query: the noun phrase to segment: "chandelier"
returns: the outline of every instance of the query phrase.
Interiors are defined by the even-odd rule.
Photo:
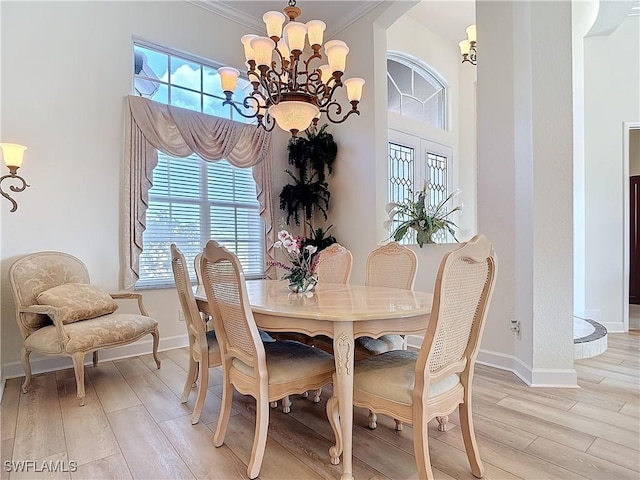
[[[477,42],[476,35],[476,25],[471,25],[466,29],[467,39],[459,42],[459,47],[463,58],[462,63],[468,62],[473,65],[477,65],[476,54],[476,46]]]
[[[360,114],[358,107],[365,81],[360,78],[342,79],[349,49],[344,41],[332,40],[325,43],[324,52],[327,58],[326,64],[316,66],[324,56],[320,53],[326,24],[319,20],[312,20],[304,24],[295,20],[301,13],[294,0],[290,0],[284,11],[289,20],[285,26],[286,16],[276,11],[265,12],[263,18],[268,36],[245,35],[241,38],[248,67],[247,74],[253,89],[242,101],[243,111],[233,99],[233,94],[239,74],[239,70],[229,67],[220,67],[218,71],[226,98],[222,105],[230,105],[244,118],[256,118],[258,125],[270,132],[276,124],[296,137],[298,132],[317,124],[322,114],[332,123],[342,123],[352,114]],[[343,107],[335,97],[336,92],[346,86],[346,94],[352,108],[343,114]],[[307,59],[303,58],[307,38],[312,51],[307,53]]]

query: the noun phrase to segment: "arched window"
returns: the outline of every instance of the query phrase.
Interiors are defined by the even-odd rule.
[[[426,126],[446,130],[447,124],[446,111],[447,89],[445,80],[432,69],[421,61],[397,52],[387,52],[388,111],[401,115],[417,127],[405,132],[406,122],[393,122],[390,118],[388,149],[388,189],[387,202],[401,202],[413,197],[416,191],[424,187],[428,189],[428,210],[433,211],[440,202],[444,201],[455,188],[455,181],[452,170],[452,146],[430,138],[432,132]],[[442,230],[433,238],[438,243],[452,242],[453,238],[446,230]],[[416,243],[415,233],[411,233],[399,243],[407,244]],[[389,227],[392,233],[403,219],[397,216]]]
[[[443,81],[426,65],[418,61],[396,53],[387,53],[388,110],[438,128],[446,130],[446,87]]]

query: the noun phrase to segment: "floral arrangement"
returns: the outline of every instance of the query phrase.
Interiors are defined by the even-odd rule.
[[[303,246],[303,240],[300,236],[293,237],[287,230],[281,230],[278,234],[278,239],[273,246],[282,249],[291,264],[287,265],[281,262],[269,262],[270,266],[275,266],[288,272],[281,278],[289,280],[289,288],[295,292],[303,292],[311,290],[317,284],[317,278],[315,274],[317,265],[317,247],[313,245],[309,245]]]
[[[390,236],[396,241],[400,241],[410,233],[409,229],[415,229],[417,242],[421,248],[425,243],[434,243],[433,236],[442,229],[447,229],[457,243],[457,240],[453,227],[458,227],[449,217],[455,212],[462,211],[463,204],[447,210],[448,203],[460,194],[459,189],[450,194],[436,206],[434,210],[430,213],[426,182],[422,189],[412,194],[411,198],[408,198],[401,202],[392,202],[386,205],[386,211],[389,216],[389,220],[384,222],[385,228],[390,229],[396,216],[400,222]]]

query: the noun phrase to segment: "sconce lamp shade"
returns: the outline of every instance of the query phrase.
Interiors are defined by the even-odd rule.
[[[24,153],[27,147],[22,145],[10,143],[0,143],[0,147],[2,151],[4,162],[7,167],[13,167],[18,168],[22,165]]]
[[[477,41],[476,32],[476,25],[470,25],[466,30],[467,38],[469,42],[475,42]]]
[[[470,51],[471,45],[470,47],[470,42],[467,40],[461,40],[463,41],[459,42],[459,47],[462,55],[468,55]]]
[[[220,76],[220,79],[223,91],[228,92],[234,92],[238,78],[240,73],[237,69],[230,67],[221,67],[217,69]]]
[[[310,103],[299,101],[288,101],[269,106],[269,113],[275,120],[279,127],[286,131],[290,131],[295,134],[309,127],[315,116],[320,113],[318,107]]]

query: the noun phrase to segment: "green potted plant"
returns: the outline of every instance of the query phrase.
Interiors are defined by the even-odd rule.
[[[394,225],[394,221],[399,223],[395,225],[394,230],[389,237],[398,242],[415,230],[417,243],[421,247],[425,244],[434,243],[434,235],[445,228],[457,243],[454,227],[458,226],[449,218],[454,212],[462,211],[463,203],[452,208],[449,207],[450,202],[459,195],[460,190],[454,191],[432,209],[429,208],[427,185],[425,184],[422,189],[414,193],[408,198],[401,202],[392,202],[387,205],[386,210],[389,216],[389,220],[385,222],[385,228],[390,228]]]
[[[290,226],[292,219],[297,226],[304,220],[304,236],[307,237],[307,224],[313,231],[312,222],[314,213],[318,211],[327,219],[327,211],[329,207],[330,194],[326,177],[333,172],[333,164],[337,156],[337,145],[332,135],[326,131],[327,124],[316,131],[312,130],[306,130],[306,137],[297,137],[290,140],[288,147],[288,163],[296,169],[296,174],[289,169],[285,171],[294,182],[284,186],[280,196],[280,207],[286,214],[286,223]]]

